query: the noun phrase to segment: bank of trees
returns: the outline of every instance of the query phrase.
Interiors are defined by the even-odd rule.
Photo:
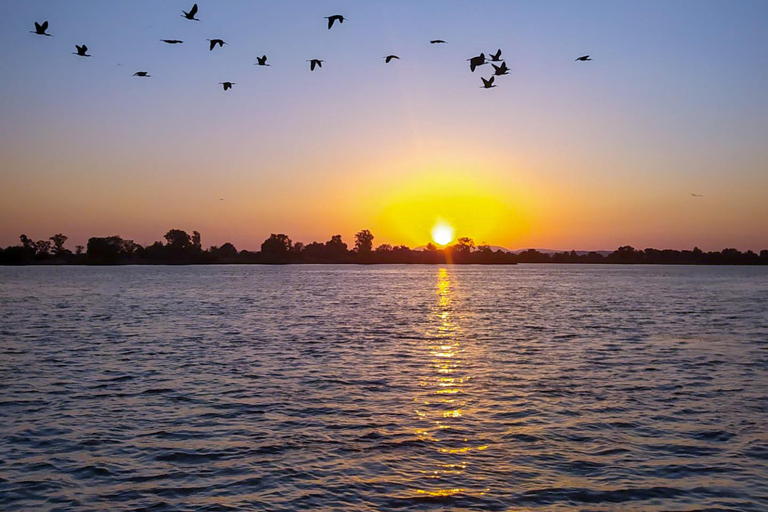
[[[238,250],[231,242],[203,249],[201,233],[194,231],[190,234],[180,229],[173,229],[165,233],[164,240],[144,247],[131,240],[116,236],[90,238],[85,247],[78,245],[73,251],[65,246],[68,238],[62,234],[56,234],[47,239],[35,241],[24,235],[20,235],[20,243],[0,250],[0,265],[60,264],[106,265],[129,264],[323,264],[339,263],[348,264],[500,264],[533,263],[686,264],[733,265],[768,265],[768,250],[743,252],[731,248],[716,252],[704,252],[697,248],[682,251],[652,249],[638,250],[630,246],[624,246],[609,254],[577,252],[544,253],[533,249],[514,254],[482,245],[476,246],[471,238],[461,238],[452,246],[439,248],[432,244],[418,250],[402,245],[393,246],[388,244],[374,245],[374,235],[368,230],[362,230],[355,235],[354,246],[350,249],[340,235],[331,236],[328,241],[305,244],[293,241],[286,234],[272,234],[262,243],[259,251]]]

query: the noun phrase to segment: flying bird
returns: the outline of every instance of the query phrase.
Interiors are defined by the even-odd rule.
[[[334,15],[327,17],[324,18],[329,20],[328,21],[328,29],[330,30],[335,22],[337,21],[341,24],[346,20],[348,20],[342,15],[340,15],[336,14],[338,15]]]
[[[222,85],[223,85],[224,92],[232,88],[236,83],[226,81],[228,82],[223,82],[219,84]]]
[[[307,62],[310,62],[310,67],[311,71],[314,71],[316,67],[318,67],[322,68],[322,64],[325,60],[316,59],[312,59]]]
[[[590,58],[590,55],[584,55],[586,56],[582,56],[575,59],[575,61],[580,61],[584,62],[585,61],[589,61],[594,60]]]
[[[182,10],[183,14],[180,16],[184,17],[189,20],[200,21],[199,19],[195,18],[196,13],[197,15],[198,9],[198,5],[195,3],[189,12],[184,11]]]
[[[501,60],[502,50],[500,49],[499,48],[495,54],[489,54],[492,62],[498,62],[503,60],[502,58]]]
[[[482,53],[478,56],[470,58],[472,59],[467,59],[470,63],[470,69],[473,73],[475,71],[476,67],[486,64],[486,59],[484,53]]]
[[[705,196],[699,194],[693,193],[691,193],[691,196],[697,198],[701,198]]]
[[[500,76],[507,75],[510,70],[509,69],[506,64],[506,62],[501,62],[503,63],[499,66],[492,64],[492,65],[495,71],[495,76]]]
[[[223,45],[227,44],[226,42],[221,39],[208,39],[206,40],[210,42],[210,51],[211,51],[215,48],[217,44],[221,47],[223,48]]]
[[[88,51],[88,47],[84,44],[82,46],[78,45],[76,45],[77,52],[71,52],[76,55],[85,57],[89,57],[92,56],[85,53]]]
[[[182,44],[183,42],[182,40],[170,39],[160,39],[160,41],[165,42],[165,43],[174,45],[177,44]]]
[[[496,77],[492,76],[488,79],[486,79],[481,77],[482,80],[484,85],[483,84],[482,88],[489,89],[497,86],[493,84],[495,78]]]
[[[149,72],[144,71],[138,71],[132,76],[145,77],[150,77],[152,76],[147,73]]]
[[[430,43],[433,44],[447,44],[446,41],[438,39],[434,40],[431,40]]]
[[[270,64],[267,64],[267,57],[268,56],[264,55],[261,57],[257,57],[257,61],[259,62],[255,65],[264,66],[270,66]]]
[[[34,23],[35,27],[35,31],[29,31],[32,33],[37,34],[35,35],[51,36],[51,34],[46,33],[46,31],[49,25],[48,21],[43,21],[42,25],[36,22]]]
[[[389,63],[394,59],[400,60],[400,57],[396,55],[389,55],[385,57],[384,56],[386,64],[387,63]]]

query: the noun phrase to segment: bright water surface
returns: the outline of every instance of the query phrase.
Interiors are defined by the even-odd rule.
[[[768,268],[519,265],[515,267],[352,266],[226,267],[0,268],[0,510],[316,510],[703,511],[768,511]]]

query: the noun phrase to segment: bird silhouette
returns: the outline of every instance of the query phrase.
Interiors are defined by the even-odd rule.
[[[228,82],[223,82],[219,84],[222,85],[223,85],[224,92],[232,88],[236,83],[226,81]]]
[[[264,66],[270,66],[270,64],[267,64],[267,57],[268,56],[264,55],[261,57],[257,57],[257,61],[259,62],[255,65]]]
[[[182,40],[170,39],[161,39],[159,40],[168,44],[182,44],[183,42]]]
[[[143,77],[150,77],[152,76],[147,73],[149,72],[144,71],[138,71],[132,76]]]
[[[580,61],[584,62],[585,61],[589,61],[594,60],[590,58],[590,55],[584,55],[586,56],[582,56],[575,59],[575,61]]]
[[[394,59],[400,59],[400,57],[396,55],[389,55],[385,57],[384,56],[386,64],[387,63],[389,63]]]
[[[483,84],[482,88],[489,89],[497,86],[493,84],[495,76],[491,76],[489,79],[481,78],[483,82]]]
[[[208,39],[206,40],[210,42],[210,51],[211,51],[215,48],[217,44],[221,47],[223,48],[223,45],[227,44],[226,42],[221,39]]]
[[[71,52],[76,55],[85,57],[89,57],[92,56],[85,53],[88,51],[88,47],[84,44],[82,46],[78,45],[76,45],[77,52]]]
[[[325,60],[315,59],[308,60],[309,63],[310,61],[310,67],[311,71],[314,71],[316,67],[318,67],[322,68],[322,64]]]
[[[699,194],[693,193],[691,193],[691,196],[697,198],[701,198],[705,196]]]
[[[183,14],[181,16],[187,18],[185,19],[196,21],[200,21],[199,19],[195,18],[196,13],[197,15],[198,9],[198,5],[195,3],[189,12],[184,11],[182,10]]]
[[[338,14],[327,17],[324,18],[329,20],[328,21],[328,29],[330,30],[334,24],[334,22],[338,21],[341,25],[345,20],[347,20],[343,15],[339,15]]]
[[[447,44],[447,42],[443,40],[437,39],[435,40],[431,40],[430,43],[433,44]]]
[[[467,59],[470,63],[470,69],[473,73],[475,71],[476,67],[486,64],[486,59],[484,53],[482,53],[478,56]]]
[[[500,76],[507,75],[510,71],[506,64],[506,62],[501,62],[503,63],[499,66],[492,64],[495,74],[494,76]]]
[[[49,36],[50,38],[51,34],[46,33],[46,31],[49,25],[48,21],[43,21],[42,25],[36,22],[34,23],[35,27],[35,31],[29,31],[32,33],[38,35]]]
[[[492,62],[498,62],[504,60],[502,59],[501,58],[502,50],[500,49],[499,48],[495,54],[489,54]]]

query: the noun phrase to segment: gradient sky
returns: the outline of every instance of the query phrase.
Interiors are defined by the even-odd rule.
[[[349,244],[358,229],[371,229],[378,243],[421,245],[430,241],[430,229],[440,218],[456,227],[456,235],[510,248],[611,249],[628,244],[639,248],[768,249],[768,1],[618,1],[282,0],[201,0],[198,24],[179,17],[194,1],[2,0],[0,12],[0,245],[17,244],[20,232],[37,239],[61,232],[69,236],[68,248],[90,237],[117,234],[148,245],[171,228],[202,231],[204,246],[231,241],[239,248],[256,249],[270,233],[287,233],[294,241],[324,241],[339,232]],[[490,76],[488,65],[471,74],[465,59],[501,47],[513,72],[491,90],[481,90],[480,76]],[[33,21],[49,20],[51,38],[32,35]],[[342,13],[350,20],[328,31],[323,16]],[[222,38],[230,44],[209,53],[206,38]],[[73,56],[74,44],[88,44],[90,59]],[[310,73],[306,59],[325,58],[323,69]],[[164,45],[158,38],[183,38],[184,45]],[[396,53],[403,59],[385,66],[382,56]],[[266,52],[272,67],[252,66]],[[576,64],[574,57],[590,53],[595,61]],[[224,92],[218,82],[236,81],[233,91]],[[150,71],[150,80],[131,77],[138,70]],[[446,39],[448,45],[429,45],[434,38]]]

